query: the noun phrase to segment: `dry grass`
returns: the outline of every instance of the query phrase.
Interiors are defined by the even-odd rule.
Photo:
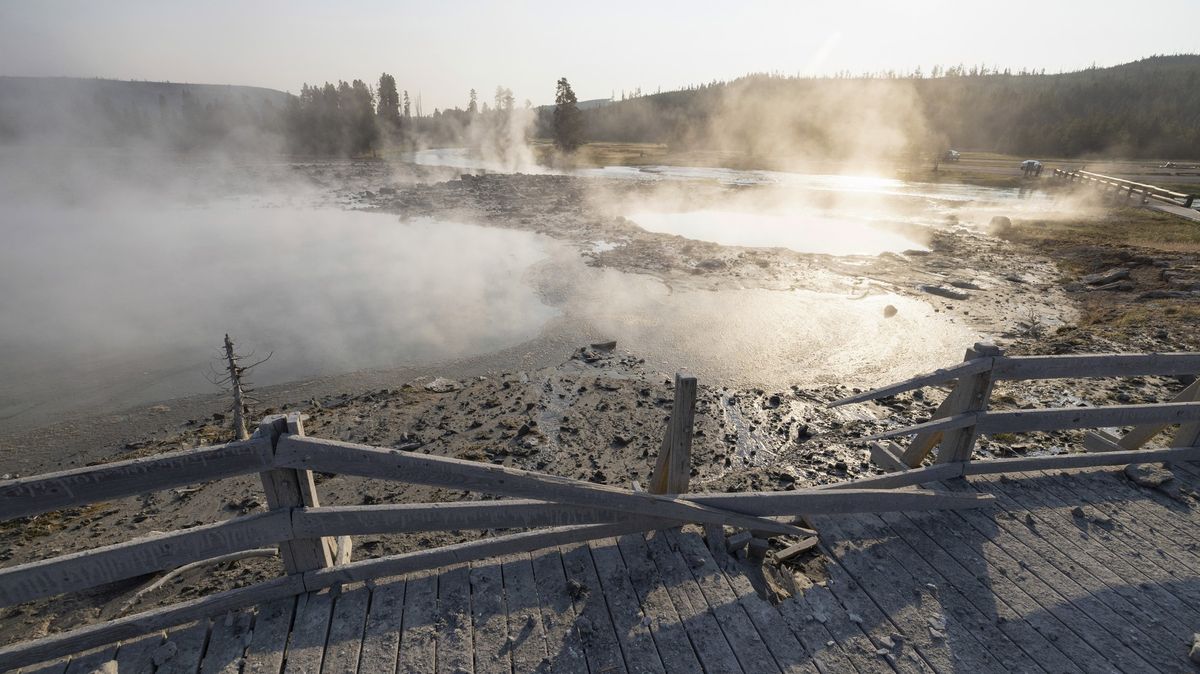
[[[1200,252],[1200,225],[1169,214],[1142,208],[1127,207],[1115,209],[1103,215],[1077,219],[1017,221],[1012,238],[1035,244],[1041,242],[1063,245],[1125,246],[1173,252],[1194,253]]]

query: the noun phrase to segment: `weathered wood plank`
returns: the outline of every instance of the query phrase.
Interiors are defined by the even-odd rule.
[[[976,424],[980,413],[963,413],[950,416],[932,419],[928,421],[857,438],[859,442],[864,442],[906,435],[916,435],[924,433],[942,432],[946,430],[965,427]]]
[[[257,435],[270,440],[274,448],[275,456],[272,469],[259,473],[268,505],[273,510],[289,510],[300,507],[313,508],[320,506],[311,470],[294,467],[281,466],[279,460],[281,438],[303,438],[304,432],[301,416],[296,413],[283,417],[268,417],[261,422]],[[312,570],[333,566],[336,542],[328,539],[295,539],[280,541],[279,550],[287,574],[297,574]]]
[[[631,584],[636,594],[645,616],[649,618],[648,628],[652,634],[663,665],[669,674],[687,674],[702,670],[699,661],[659,572],[652,560],[644,539],[640,534],[630,534],[619,537],[617,544]]]
[[[671,418],[669,465],[666,488],[668,493],[679,494],[687,492],[690,480],[694,417],[697,391],[697,381],[695,377],[687,377],[677,374],[675,378],[675,392]]]
[[[871,640],[861,624],[861,616],[858,622],[850,620],[850,611],[843,607],[827,586],[815,585],[805,590],[804,599],[811,613],[812,620],[822,625],[828,632],[841,651],[859,672],[873,674],[887,673],[896,671],[885,656],[878,653],[876,644]]]
[[[507,628],[507,614],[501,566],[497,561],[474,562],[470,570],[471,602],[471,623],[473,627],[475,660],[474,671],[478,674],[509,674],[512,670]]]
[[[1108,377],[1194,374],[1200,371],[1200,353],[1176,353],[1128,354],[1082,354],[1007,357],[998,359],[994,367],[994,378],[1001,380],[1049,379],[1058,378],[1093,378]]]
[[[1043,611],[1055,617],[1090,649],[1077,648],[1071,655],[1086,671],[1153,671],[1151,665],[1121,643],[1100,621],[1109,622],[1110,614],[1092,616],[1090,611],[1083,610],[1061,593],[1056,583],[1048,582],[1031,568],[1040,562],[1024,546],[997,527],[993,518],[980,518],[954,513],[980,536],[978,552],[985,558],[994,585],[997,577],[1012,579],[1040,605]],[[1064,640],[1060,637],[1058,645],[1063,646]]]
[[[994,381],[990,370],[961,378],[954,392],[958,407],[954,412],[982,412],[987,409]],[[980,431],[972,425],[943,431],[939,447],[936,463],[948,463],[966,461],[970,459]],[[977,344],[968,350],[968,358],[983,349],[989,355],[1000,357],[1000,350],[992,345]],[[914,466],[920,465],[919,461],[907,465]]]
[[[980,433],[997,433],[1076,429],[1164,423],[1169,424],[1200,420],[1200,402],[1182,402],[1111,406],[1091,408],[1061,408],[988,412],[980,414],[978,428]]]
[[[221,613],[228,610],[303,592],[303,581],[296,577],[283,577],[255,585],[184,602],[118,619],[0,648],[0,660],[13,668],[48,660],[82,650],[140,636],[175,625]]]
[[[643,537],[642,541],[656,567],[701,663],[711,671],[728,672],[739,672],[744,671],[702,592],[680,555],[672,548],[668,539],[662,531],[655,531]]]
[[[941,545],[952,537],[939,534],[961,525],[941,519],[934,521],[923,519],[920,526],[903,514],[886,512],[877,516],[947,582],[936,585],[953,587],[981,613],[993,622],[985,630],[995,627],[1048,672],[1082,672],[1065,653],[1071,650],[1055,646],[1066,627],[1041,610],[1028,595],[1004,579],[990,580],[986,563],[970,545]]]
[[[200,668],[200,674],[239,674],[242,670],[244,656],[254,617],[253,609],[248,608],[228,612],[223,615],[214,617],[209,640]]]
[[[785,625],[797,638],[814,664],[822,674],[830,674],[838,672],[855,672],[859,671],[850,661],[824,625],[824,621],[819,620],[803,595],[782,600],[775,608]],[[889,667],[885,667],[886,671],[892,671]]]
[[[1168,448],[1166,449],[1150,449],[1096,453],[1087,453],[974,461],[962,464],[961,471],[966,475],[978,475],[1023,472],[1042,470],[1057,470],[1103,466],[1115,466],[1139,463],[1173,461],[1191,461],[1200,460],[1200,448]]]
[[[116,656],[117,674],[153,674],[155,668],[152,657],[155,651],[164,642],[164,634],[160,631],[134,639],[123,641],[118,648]]]
[[[934,592],[916,581],[906,568],[890,557],[889,549],[903,544],[896,541],[885,525],[873,525],[867,518],[850,517],[846,518],[825,518],[818,520],[821,530],[829,533],[824,542],[841,566],[847,571],[936,671],[950,671],[961,665],[965,671],[980,672],[1003,670],[984,645],[978,642],[959,617],[951,613],[940,592]],[[940,625],[939,635],[934,635],[929,629]],[[889,572],[880,574],[881,563]]]
[[[90,674],[99,670],[107,664],[114,660],[117,649],[116,644],[90,650],[87,652],[78,654],[72,657],[65,670],[66,674]]]
[[[640,517],[721,524],[791,535],[804,535],[797,528],[761,518],[733,513],[661,495],[631,492],[615,487],[506,467],[431,455],[409,453],[335,441],[291,436],[280,438],[276,459],[280,465],[296,468],[312,468],[335,473],[399,480],[413,483],[527,498],[540,498],[576,505],[607,508]]]
[[[813,515],[914,510],[968,509],[990,507],[992,501],[984,496],[976,498],[940,491],[917,490],[901,491],[882,489],[855,489],[853,484],[847,484],[845,489],[808,489],[783,492],[747,493],[693,494],[685,497],[701,503],[724,509],[768,515],[800,514]]]
[[[954,464],[939,464],[886,475],[873,476],[819,486],[817,490],[874,489],[894,489],[934,483],[962,475],[962,466]]]
[[[309,572],[303,576],[307,588],[313,589],[385,576],[392,576],[519,552],[529,552],[551,546],[627,533],[645,528],[646,524],[630,523],[631,524],[587,525],[518,533],[356,562],[341,566]]]
[[[703,574],[707,580],[701,583],[702,590],[707,586],[711,605],[714,595],[720,604],[738,623],[746,618],[767,650],[767,654],[782,672],[816,674],[817,669],[801,644],[786,626],[777,612],[756,594],[741,568],[730,571],[728,566],[718,561],[696,535],[669,530],[667,534],[676,544],[681,553],[704,563],[692,562],[693,577]],[[721,561],[729,559],[728,554],[722,554]]]
[[[359,668],[361,672],[396,672],[403,624],[404,601],[407,584],[403,578],[397,578],[372,586],[370,604],[365,628]]]
[[[504,558],[501,562],[507,614],[507,623],[513,672],[544,672],[549,670],[549,664],[546,637],[541,618],[540,605],[532,562],[529,553],[520,553]]]
[[[886,445],[876,442],[871,442],[869,445],[870,455],[873,462],[882,469],[887,472],[893,472],[906,470],[910,467],[902,461],[901,456],[903,452],[894,442],[887,442]]]
[[[257,472],[270,467],[273,457],[269,442],[257,439],[221,445],[183,450],[159,455],[8,480],[0,481],[0,520],[5,520],[201,482]]]
[[[164,645],[170,644],[171,654],[156,669],[156,674],[194,674],[199,670],[207,640],[209,629],[209,619],[205,618],[190,625],[173,629],[168,632]]]
[[[877,515],[862,515],[855,518],[872,536],[891,537],[885,552],[910,578],[914,592],[925,590],[935,594],[937,601],[941,603],[950,619],[957,624],[948,629],[965,628],[978,641],[978,648],[985,648],[999,665],[999,671],[1011,671],[1038,672],[1045,671],[1035,658],[1025,652],[1011,634],[1020,634],[1023,638],[1033,631],[1025,624],[1023,630],[1006,630],[999,619],[1003,613],[995,610],[985,614],[966,596],[963,590],[927,562],[915,548]]]
[[[1200,612],[1189,609],[1174,593],[1165,591],[1156,581],[1155,577],[1135,568],[1114,551],[1124,548],[1118,542],[1098,540],[1091,536],[1072,536],[1071,531],[1078,531],[1073,523],[1063,518],[1072,507],[1045,488],[1016,491],[1011,497],[1005,484],[997,480],[977,479],[971,481],[972,488],[995,493],[1011,514],[1013,518],[997,518],[998,524],[1065,575],[1086,587],[1114,610],[1133,616],[1135,626],[1150,625],[1155,627],[1148,636],[1154,639],[1160,629],[1180,640],[1189,639],[1193,631],[1188,627],[1200,621]],[[1163,644],[1163,650],[1169,652],[1169,645]]]
[[[610,609],[594,568],[589,549],[585,543],[561,547],[563,566],[569,587],[578,588],[573,595],[575,611],[578,617],[576,627],[580,634],[590,671],[597,672],[628,672],[611,617]]]
[[[438,674],[469,674],[474,671],[476,643],[472,615],[472,603],[469,566],[462,564],[443,570],[439,573],[436,630],[436,661]]]
[[[305,594],[298,599],[294,623],[291,630],[285,655],[284,674],[320,674],[329,630],[334,600],[334,593],[328,589]]]
[[[645,614],[632,585],[615,540],[610,538],[590,542],[591,554],[599,583],[598,591],[602,591],[609,608],[615,631],[627,664],[632,672],[662,672],[666,671],[650,629],[651,619]]]
[[[286,510],[246,516],[223,522],[170,533],[153,535],[130,541],[6,568],[0,570],[0,605],[11,605],[126,579],[237,551],[257,548],[289,536],[290,515]]]
[[[289,633],[297,603],[297,596],[288,596],[269,601],[258,606],[251,636],[247,647],[242,670],[243,674],[277,674],[281,671]]]
[[[354,588],[344,591],[337,597],[333,609],[321,671],[327,674],[337,674],[357,671],[363,644],[370,590],[363,584]]]
[[[965,360],[959,364],[914,377],[897,383],[867,391],[829,403],[828,407],[834,407],[892,396],[905,392],[922,388],[929,386],[946,384],[963,377],[980,373],[992,369],[994,360],[991,356]]]
[[[61,658],[48,662],[44,662],[21,669],[19,674],[64,674],[68,665],[68,658]]]
[[[402,630],[397,672],[409,674],[426,674],[435,670],[436,658],[436,632],[435,623],[437,619],[439,575],[432,572],[426,571],[411,575],[406,580]]]
[[[540,604],[541,623],[544,628],[549,661],[549,671],[562,674],[586,671],[587,663],[580,635],[576,627],[576,617],[559,550],[554,549],[532,554],[535,583]]]
[[[628,517],[614,511],[600,508],[560,504],[544,501],[520,499],[512,500],[323,507],[312,509],[297,509],[293,511],[292,526],[297,537],[312,538],[323,536],[481,529],[526,528],[545,526],[566,526],[627,521]],[[658,520],[668,526],[673,520]]]

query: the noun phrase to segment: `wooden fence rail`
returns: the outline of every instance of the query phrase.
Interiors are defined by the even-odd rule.
[[[873,461],[887,470],[904,470],[920,466],[934,447],[938,447],[937,463],[969,462],[978,435],[1130,426],[1134,429],[1124,438],[1109,437],[1101,432],[1088,433],[1083,446],[1092,452],[1136,449],[1172,425],[1181,426],[1171,443],[1179,449],[1200,446],[1200,383],[1192,383],[1168,403],[998,411],[988,410],[992,383],[1002,380],[1191,375],[1200,371],[1200,353],[1125,354],[1099,354],[1009,357],[990,344],[977,344],[968,350],[962,364],[854,395],[831,403],[831,407],[882,398],[936,384],[952,383],[953,389],[928,421],[858,438],[865,442],[910,435],[915,436],[906,449],[892,443],[871,445]]]
[[[1124,190],[1128,199],[1136,194],[1141,193],[1143,203],[1152,199],[1175,205],[1181,205],[1187,208],[1192,208],[1197,195],[1177,192],[1156,186],[1127,180],[1081,170],[1072,171],[1055,168],[1052,174],[1057,178],[1064,179],[1070,182],[1079,182],[1092,185],[1105,190],[1112,188],[1117,195]]]

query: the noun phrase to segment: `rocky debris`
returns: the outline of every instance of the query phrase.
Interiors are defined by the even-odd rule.
[[[617,343],[615,340],[590,344],[589,348],[594,351],[607,353],[611,353],[616,349]]]
[[[1126,476],[1135,483],[1144,487],[1157,488],[1168,482],[1174,480],[1174,474],[1160,465],[1144,463],[1142,464],[1130,464],[1125,469]]]
[[[898,309],[893,305],[889,304],[884,307],[883,312],[884,317],[889,318],[893,317],[898,314]]]
[[[1012,222],[1010,218],[1006,216],[993,216],[990,220],[987,227],[987,232],[995,236],[1004,236],[1011,233],[1013,228]]]
[[[178,651],[178,647],[176,643],[172,641],[167,641],[157,648],[152,655],[152,660],[155,666],[161,666],[175,656]]]
[[[949,288],[944,286],[936,285],[920,284],[917,288],[926,293],[954,300],[964,300],[969,299],[970,294]]]
[[[949,281],[950,285],[956,288],[970,290],[982,290],[982,287],[971,281],[957,279]]]
[[[1196,663],[1200,663],[1200,633],[1193,634],[1193,641],[1189,651],[1189,658]]]
[[[460,382],[442,377],[437,377],[422,388],[428,391],[438,393],[447,393],[460,390],[463,386]]]
[[[1094,286],[1111,284],[1117,281],[1130,278],[1131,269],[1124,267],[1119,267],[1103,272],[1096,273],[1083,276],[1080,280],[1085,284]]]
[[[577,601],[587,596],[589,592],[589,589],[587,585],[575,579],[568,579],[567,584],[567,590],[569,595],[572,599]]]
[[[1194,291],[1172,290],[1164,290],[1156,289],[1140,294],[1138,299],[1200,299],[1200,290]]]

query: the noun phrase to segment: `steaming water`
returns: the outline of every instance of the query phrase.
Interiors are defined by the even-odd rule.
[[[392,216],[333,210],[207,208],[76,210],[24,208],[0,212],[7,245],[0,250],[0,353],[0,424],[4,419],[100,404],[110,409],[217,389],[203,377],[226,331],[262,356],[276,354],[254,374],[257,385],[305,377],[457,358],[496,350],[530,340],[556,313],[523,278],[528,268],[548,255],[547,240],[534,234],[449,222],[400,223]]]
[[[715,242],[719,244],[754,247],[782,247],[802,252],[833,255],[870,255],[924,248],[924,242],[890,229],[880,223],[849,218],[828,217],[799,211],[788,214],[758,213],[717,210],[702,210],[683,212],[645,212],[628,215],[629,219],[648,231],[680,235],[689,238]]]

